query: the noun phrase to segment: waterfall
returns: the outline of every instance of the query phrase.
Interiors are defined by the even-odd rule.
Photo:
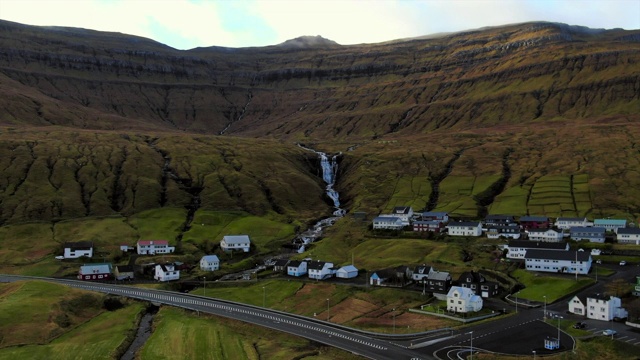
[[[319,156],[322,172],[323,181],[327,184],[325,190],[328,197],[333,201],[334,209],[335,209],[333,213],[334,217],[341,217],[345,215],[346,211],[340,207],[339,193],[334,188],[338,168],[337,159],[341,153],[334,155],[330,158],[327,154],[304,146],[305,145],[298,144],[298,146],[306,150],[314,152]],[[329,220],[332,224],[335,219],[336,218],[324,219]]]

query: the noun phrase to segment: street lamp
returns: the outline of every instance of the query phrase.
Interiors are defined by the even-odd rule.
[[[204,293],[205,298],[206,296],[206,277],[203,277]]]
[[[266,306],[266,288],[265,286],[261,287],[263,288],[263,308],[267,307]]]
[[[515,308],[515,312],[518,313],[518,295],[519,291],[515,293],[516,300],[515,303],[516,303],[515,306],[516,304]]]
[[[423,290],[422,294],[423,296],[426,295],[426,282],[425,277],[422,278],[423,286]]]
[[[473,331],[471,331],[467,333],[470,334],[470,359],[473,360]]]
[[[532,351],[533,355],[533,359],[535,360],[536,358],[536,351],[534,350]]]
[[[393,332],[395,335],[395,308],[391,309],[393,310]]]
[[[329,298],[325,299],[327,300],[327,321],[330,321],[330,300]]]
[[[558,321],[557,324],[557,329],[558,333],[557,340],[558,350],[560,347],[560,329],[559,327],[560,323],[560,319],[562,319],[564,318],[556,314],[555,318],[556,317]]]
[[[546,320],[547,313],[546,310],[546,303],[547,305],[546,299],[546,295],[543,295],[544,301],[544,310],[543,319]]]

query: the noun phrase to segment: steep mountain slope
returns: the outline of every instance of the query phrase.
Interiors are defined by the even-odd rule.
[[[179,51],[150,40],[127,35],[68,28],[42,28],[0,21],[0,169],[0,223],[130,214],[162,207],[185,207],[190,217],[199,209],[246,212],[307,221],[327,214],[314,155],[295,147],[294,141],[329,151],[343,151],[338,186],[348,209],[378,213],[398,204],[411,204],[417,209],[436,209],[470,217],[502,212],[556,215],[623,216],[633,220],[640,215],[640,148],[640,31],[598,30],[539,22],[470,31],[436,37],[357,46],[340,46],[325,39],[306,37],[272,47],[233,49],[216,47]]]

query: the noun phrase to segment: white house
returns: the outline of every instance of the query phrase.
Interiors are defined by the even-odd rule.
[[[414,213],[412,207],[408,206],[401,206],[397,207],[394,207],[391,217],[392,216],[400,218],[404,226],[409,225],[410,225],[410,221]]]
[[[287,274],[291,276],[294,276],[299,277],[304,275],[307,274],[307,262],[305,261],[301,261],[291,260],[287,265]]]
[[[622,306],[620,298],[612,296],[606,296],[602,294],[596,294],[585,297],[575,295],[569,302],[569,312],[580,315],[585,315],[587,318],[597,320],[610,321],[616,318],[624,318],[628,317],[628,313]]]
[[[460,222],[450,222],[447,226],[448,234],[452,236],[482,236],[482,222]]]
[[[604,243],[606,235],[606,231],[605,228],[599,227],[572,227],[570,230],[570,236],[572,240],[580,241],[584,240],[588,240],[590,242],[600,243]]]
[[[587,274],[591,268],[592,260],[590,253],[583,251],[561,251],[545,250],[531,249],[526,251],[525,259],[526,269],[530,271],[551,272],[556,273]]]
[[[227,235],[223,237],[220,243],[220,247],[221,247],[223,251],[227,252],[237,250],[241,250],[244,252],[250,252],[250,247],[251,241],[248,235]]]
[[[626,243],[631,244],[640,245],[640,228],[619,228],[617,235],[617,241],[620,243]]]
[[[175,247],[169,246],[167,240],[142,240],[137,242],[137,253],[140,255],[148,255],[173,253],[175,251]]]
[[[423,212],[421,215],[422,220],[425,221],[437,221],[443,223],[447,223],[449,220],[449,214],[446,212]]]
[[[568,251],[570,247],[567,242],[543,242],[539,241],[519,240],[510,240],[507,246],[508,251],[506,257],[512,259],[524,259],[527,251],[533,249],[551,250],[558,251]]]
[[[93,257],[93,243],[89,241],[82,241],[80,242],[67,242],[63,244],[64,249],[64,253],[63,255],[65,259],[73,258],[88,257]]]
[[[594,224],[588,221],[586,217],[582,218],[562,217],[558,217],[555,224],[557,228],[562,229],[569,229],[572,227],[584,227],[591,226]]]
[[[515,239],[519,239],[521,235],[520,228],[516,226],[492,226],[488,227],[486,235],[488,239],[497,239],[502,237],[505,238]]]
[[[477,295],[469,288],[456,286],[452,286],[447,294],[447,310],[459,313],[476,312],[482,309],[483,303],[482,297]]]
[[[386,215],[381,215],[373,219],[373,229],[381,229],[400,230],[404,228],[403,221],[399,217]]]
[[[155,267],[155,272],[154,279],[158,281],[163,281],[161,282],[167,281],[178,280],[180,277],[180,271],[175,269],[175,264],[157,264]]]
[[[526,232],[529,240],[534,241],[560,242],[563,238],[563,233],[557,231],[553,229],[527,229]]]
[[[415,267],[412,275],[412,279],[416,282],[419,283],[423,283],[424,281],[428,280],[429,276],[435,272],[435,268],[434,270],[433,267],[423,264]]]
[[[208,271],[214,271],[219,269],[220,263],[219,258],[215,255],[206,255],[201,258],[200,262],[200,266],[201,270]]]
[[[334,265],[330,262],[325,262],[315,260],[317,261],[310,261],[307,266],[309,278],[313,279],[320,280],[326,279],[331,277],[336,273],[332,269]]]
[[[348,266],[344,266],[337,270],[335,274],[336,278],[354,278],[358,276],[358,270],[355,266],[351,265],[346,265]]]
[[[596,227],[600,227],[604,228],[608,231],[612,231],[616,233],[617,235],[618,229],[625,228],[626,228],[627,220],[625,219],[594,219],[594,226]]]

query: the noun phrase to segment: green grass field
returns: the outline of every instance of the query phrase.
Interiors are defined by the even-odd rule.
[[[533,301],[543,302],[545,296],[548,303],[553,302],[563,296],[576,291],[595,282],[595,280],[579,275],[577,283],[573,276],[554,276],[520,269],[513,272],[512,275],[514,277],[526,287],[517,294],[519,298],[527,299]]]

